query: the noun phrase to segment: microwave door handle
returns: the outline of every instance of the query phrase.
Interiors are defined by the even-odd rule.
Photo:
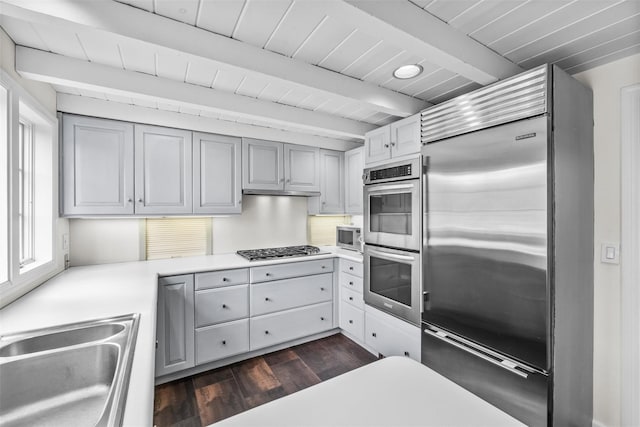
[[[414,188],[414,184],[397,184],[395,185],[376,185],[375,188],[371,188],[368,190],[370,194],[371,193],[387,191],[391,191],[408,189],[410,190]]]
[[[369,254],[384,258],[395,260],[406,261],[414,261],[415,257],[411,256],[381,252],[373,249],[369,249]]]

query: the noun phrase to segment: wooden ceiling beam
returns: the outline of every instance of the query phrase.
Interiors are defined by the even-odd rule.
[[[342,137],[363,139],[365,133],[376,128],[375,125],[303,109],[256,99],[244,96],[141,73],[116,68],[21,46],[16,46],[16,71],[26,78],[48,83],[127,97],[163,102],[183,107],[209,111],[270,122],[286,127],[291,126],[309,133],[316,131]]]
[[[215,63],[233,67],[245,73],[265,76],[343,100],[357,103],[361,107],[405,118],[431,105],[424,101],[319,67],[275,53],[223,36],[124,4],[109,0],[52,0],[42,1],[2,0],[2,14],[27,21],[66,26],[75,26],[80,30],[103,31],[144,42]]]

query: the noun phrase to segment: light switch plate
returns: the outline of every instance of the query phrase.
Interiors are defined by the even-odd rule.
[[[620,249],[618,243],[601,243],[601,263],[619,264],[619,253]]]

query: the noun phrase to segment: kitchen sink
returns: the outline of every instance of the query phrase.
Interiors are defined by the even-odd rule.
[[[16,333],[0,337],[0,426],[116,426],[121,425],[138,325],[139,313]]]

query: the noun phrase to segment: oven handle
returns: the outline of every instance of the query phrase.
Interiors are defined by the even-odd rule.
[[[423,332],[433,337],[443,341],[460,349],[484,360],[506,370],[523,378],[528,378],[528,373],[516,368],[522,368],[520,365],[507,359],[503,359],[491,356],[457,341],[450,337],[446,333],[433,331],[429,329],[424,329]]]
[[[411,184],[403,184],[375,185],[375,187],[370,185],[366,186],[368,193],[372,193],[386,191],[400,190],[407,189],[412,190],[416,185],[409,183]]]
[[[368,253],[382,258],[386,258],[391,259],[405,261],[415,261],[415,257],[413,256],[403,255],[384,252],[382,252],[372,249],[368,249]]]

